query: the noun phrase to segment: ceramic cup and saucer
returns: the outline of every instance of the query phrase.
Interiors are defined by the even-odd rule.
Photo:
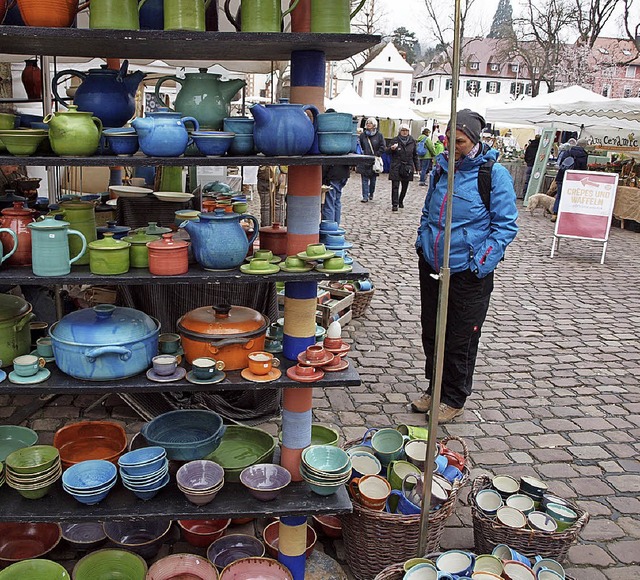
[[[222,371],[218,370],[211,374],[209,378],[203,379],[196,377],[193,370],[186,373],[186,380],[191,383],[200,385],[213,384],[220,382],[226,378],[226,374]]]
[[[46,360],[36,355],[29,354],[16,357],[13,361],[13,371],[9,373],[9,379],[12,383],[19,384],[34,384],[42,382],[49,378],[51,372],[44,367]]]
[[[287,256],[285,260],[279,264],[280,270],[290,273],[301,273],[311,271],[313,268],[313,266],[308,264],[301,258],[296,255],[291,256]]]
[[[320,243],[315,244],[309,244],[305,252],[301,252],[297,254],[297,257],[305,261],[325,260],[334,257],[335,253],[326,249],[325,245]]]
[[[246,274],[263,275],[267,275],[276,273],[280,271],[279,266],[270,262],[267,260],[257,258],[253,258],[249,263],[240,265],[240,271]]]
[[[336,356],[332,362],[322,367],[322,370],[326,372],[337,372],[345,370],[349,367],[350,364],[348,359]]]
[[[268,382],[273,381],[281,377],[282,373],[280,369],[276,368],[272,368],[269,372],[263,375],[258,375],[251,372],[249,368],[246,368],[241,371],[241,376],[245,379],[254,382]]]
[[[268,351],[256,351],[250,353],[247,357],[248,367],[241,371],[241,376],[247,380],[255,382],[269,382],[278,379],[282,373],[278,367],[281,362]]]
[[[14,371],[10,372],[8,376],[10,381],[15,384],[24,384],[22,385],[36,384],[42,382],[46,380],[50,377],[51,373],[49,370],[43,367],[34,374],[30,376],[23,376],[18,374]]]
[[[146,374],[147,378],[152,381],[157,382],[172,382],[180,380],[184,378],[187,373],[185,368],[181,367],[176,367],[175,371],[167,375],[161,375],[156,372],[153,368],[148,370]]]
[[[246,258],[246,261],[249,262],[253,259],[265,260],[272,264],[277,264],[281,262],[282,258],[278,256],[273,254],[271,250],[266,250],[262,249],[260,250],[256,250],[253,255]]]
[[[325,273],[344,273],[352,271],[352,266],[345,263],[345,259],[342,257],[331,257],[331,258],[324,260],[321,265],[317,265],[315,269],[320,272]]]
[[[329,352],[321,345],[316,344],[306,348],[306,350],[299,354],[297,358],[299,365],[311,367],[322,367],[332,362],[335,356],[335,355]]]
[[[325,337],[323,344],[324,348],[329,352],[337,356],[341,356],[347,353],[351,349],[351,345],[345,342],[340,338]]]
[[[316,382],[323,378],[325,374],[323,370],[319,368],[308,366],[298,365],[291,366],[286,372],[287,377],[297,382],[308,383]]]

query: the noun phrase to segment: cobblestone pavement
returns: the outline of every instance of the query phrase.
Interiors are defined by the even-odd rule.
[[[640,343],[637,330],[640,325],[640,235],[613,228],[605,265],[599,265],[601,244],[585,241],[563,240],[558,257],[549,259],[553,225],[540,214],[521,213],[520,232],[497,273],[491,308],[483,330],[473,392],[463,417],[440,429],[439,436],[456,435],[467,441],[473,466],[471,479],[480,474],[536,475],[550,483],[551,490],[575,501],[592,515],[578,542],[569,549],[567,568],[576,580],[637,580],[640,576],[640,442]],[[373,203],[360,204],[360,177],[353,174],[343,194],[343,222],[355,256],[369,269],[377,290],[367,313],[344,328],[353,345],[351,356],[359,368],[363,385],[347,389],[316,390],[314,419],[339,426],[347,440],[361,436],[366,426],[394,426],[401,423],[425,424],[424,416],[409,412],[409,400],[425,386],[422,351],[419,336],[419,296],[414,241],[425,189],[412,182],[403,211],[391,213],[389,182],[382,176]],[[110,417],[123,423],[131,436],[143,423],[114,395],[103,405],[86,410],[98,397],[93,395],[73,397],[64,395],[37,412],[26,424],[39,431],[41,443],[51,443],[56,428],[79,418],[99,419]],[[472,517],[465,494],[444,533],[442,548],[473,549]],[[0,417],[5,418],[33,398],[0,394]],[[75,555],[60,547],[55,557],[71,566]],[[172,551],[194,551],[176,543]],[[338,558],[343,561],[345,555],[338,544]],[[275,434],[275,421],[265,427]]]

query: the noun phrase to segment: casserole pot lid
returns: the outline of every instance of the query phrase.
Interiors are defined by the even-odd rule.
[[[112,232],[105,232],[103,239],[93,241],[88,244],[88,248],[95,250],[125,250],[129,248],[131,244],[129,242],[122,239],[115,239]]]
[[[122,240],[130,243],[134,245],[145,245],[149,242],[158,240],[160,236],[154,235],[149,235],[145,232],[145,228],[141,228],[136,230],[134,234],[124,238]]]
[[[6,294],[0,294],[0,322],[2,322],[23,316],[31,311],[31,305],[23,299],[17,296]]]
[[[103,345],[110,346],[142,340],[152,333],[159,331],[159,324],[155,319],[140,311],[125,307],[118,307],[108,304],[101,304],[91,308],[83,309],[68,314],[52,326],[50,333],[55,339],[85,345]]]
[[[27,216],[31,217],[35,212],[35,210],[28,208],[24,208],[24,202],[14,202],[12,207],[1,210],[2,215],[11,216]]]
[[[178,322],[178,330],[184,330],[203,335],[218,336],[233,336],[259,333],[265,331],[269,323],[268,319],[256,310],[247,307],[237,306],[232,306],[228,304],[221,304],[208,307],[203,307],[187,312]]]
[[[260,233],[264,233],[268,234],[286,236],[287,232],[287,228],[283,226],[277,222],[273,222],[272,226],[264,226],[259,229]]]
[[[175,238],[173,233],[163,233],[161,239],[154,238],[155,241],[151,241],[147,243],[146,246],[155,250],[175,250],[185,248],[191,244],[189,242]]]

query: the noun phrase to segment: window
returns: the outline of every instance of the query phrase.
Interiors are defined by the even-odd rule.
[[[626,69],[625,74],[626,78],[635,78],[636,74],[636,67],[632,65],[626,67]]]
[[[532,87],[532,83],[527,83],[525,87],[525,94],[528,96],[532,96],[532,92],[533,88]]]
[[[473,96],[477,96],[479,94],[480,90],[480,85],[479,81],[471,80],[467,80],[466,83],[466,90],[469,94]]]
[[[430,79],[429,81],[428,88],[429,91],[433,91],[434,89],[434,79]]]
[[[630,98],[632,95],[632,91],[631,87],[624,87],[623,94],[623,98]]]
[[[510,86],[510,94],[516,96],[523,94],[524,90],[524,83],[520,82],[512,82]]]
[[[533,73],[535,74],[539,74],[540,72],[540,68],[536,66],[534,67],[533,68]]]
[[[417,84],[417,89],[416,89],[418,93],[421,93],[423,89],[423,82],[421,81],[420,80]]]
[[[445,90],[451,90],[452,84],[452,79],[448,78],[445,83]]]
[[[601,54],[605,55],[609,54],[608,50],[604,48],[600,47],[599,46],[598,50]]]
[[[477,62],[473,61],[475,62],[470,62],[468,68],[471,70],[479,70],[479,62]]]
[[[490,71],[494,72],[498,72],[500,67],[499,68],[499,64],[495,63],[491,63],[490,66]]]
[[[602,88],[602,95],[605,97],[609,97],[611,92],[611,86],[609,85],[604,85]]]
[[[516,73],[520,72],[519,71],[519,65],[516,63],[511,65],[511,72]]]
[[[376,82],[375,92],[375,96],[392,97],[399,97],[399,82],[394,81],[391,79],[384,79],[384,80]]]
[[[488,81],[486,87],[486,92],[489,94],[496,94],[500,92],[500,82],[494,81]]]

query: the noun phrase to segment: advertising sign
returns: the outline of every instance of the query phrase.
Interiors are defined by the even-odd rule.
[[[533,166],[524,201],[524,205],[526,206],[531,195],[539,193],[544,180],[545,172],[555,133],[555,129],[544,129],[541,134],[539,147],[536,156],[534,166]]]
[[[567,170],[565,174],[562,186],[562,191],[557,218],[551,256],[553,257],[559,238],[563,237],[595,240],[604,242],[601,264],[603,263],[610,229],[619,174],[614,173]]]

